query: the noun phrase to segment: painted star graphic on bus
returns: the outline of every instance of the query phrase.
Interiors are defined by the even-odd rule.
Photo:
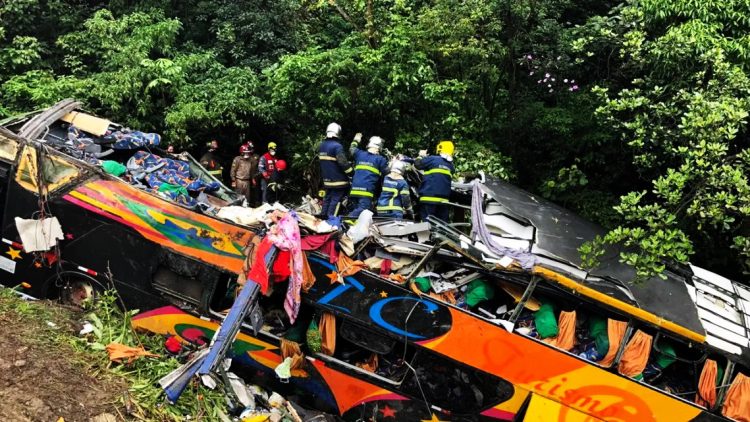
[[[383,415],[384,418],[388,417],[392,417],[395,418],[395,415],[396,411],[388,406],[389,405],[385,405],[382,409],[379,410]]]
[[[330,279],[330,283],[333,284],[334,282],[338,282],[339,278],[338,272],[335,272],[335,271],[325,275]]]
[[[9,246],[9,250],[5,253],[8,255],[14,260],[19,259],[21,259],[21,251],[13,248]]]
[[[381,290],[380,295],[382,298],[386,298],[388,295],[388,293],[384,291]]]

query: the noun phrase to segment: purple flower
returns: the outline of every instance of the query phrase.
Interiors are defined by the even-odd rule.
[[[570,83],[575,83],[575,80],[571,80]]]
[[[549,78],[550,76],[550,74],[549,73],[545,73],[545,78]]]
[[[555,90],[553,89],[549,89],[549,91],[547,92],[551,93]]]
[[[531,54],[530,54],[526,56],[527,61],[528,60],[532,60],[533,58]]]
[[[534,73],[535,72],[531,71],[529,73],[530,76],[534,75]]]
[[[542,83],[542,80],[541,79],[537,81],[538,84]]]
[[[555,82],[555,78],[551,78],[551,81],[554,82]]]
[[[553,86],[551,84],[547,84],[547,87],[550,88]]]
[[[568,79],[567,78],[563,80],[564,83],[568,83]]]
[[[579,89],[578,85],[573,85],[572,88],[574,91]]]

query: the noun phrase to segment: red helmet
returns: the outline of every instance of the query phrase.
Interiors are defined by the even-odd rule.
[[[279,171],[283,171],[287,168],[287,164],[285,160],[277,160],[276,163],[276,167]]]
[[[240,147],[240,154],[247,152],[253,152],[254,148],[253,142],[248,140],[243,144]]]

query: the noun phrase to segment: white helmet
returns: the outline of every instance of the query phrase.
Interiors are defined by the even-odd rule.
[[[390,165],[390,171],[393,172],[404,175],[403,174],[405,170],[406,164],[404,161],[398,160],[393,160]]]
[[[341,136],[341,127],[339,124],[335,123],[331,123],[327,126],[326,131],[326,137],[329,138],[340,138]]]
[[[368,149],[372,148],[376,148],[379,150],[381,149],[384,142],[382,138],[378,136],[372,136],[369,140],[367,147]]]

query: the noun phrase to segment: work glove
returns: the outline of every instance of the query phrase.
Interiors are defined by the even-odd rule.
[[[425,149],[421,150],[420,150],[418,154],[419,157],[427,157],[428,153],[429,152]]]
[[[353,140],[358,143],[361,141],[363,134],[359,132],[357,133],[356,133],[353,139]]]

